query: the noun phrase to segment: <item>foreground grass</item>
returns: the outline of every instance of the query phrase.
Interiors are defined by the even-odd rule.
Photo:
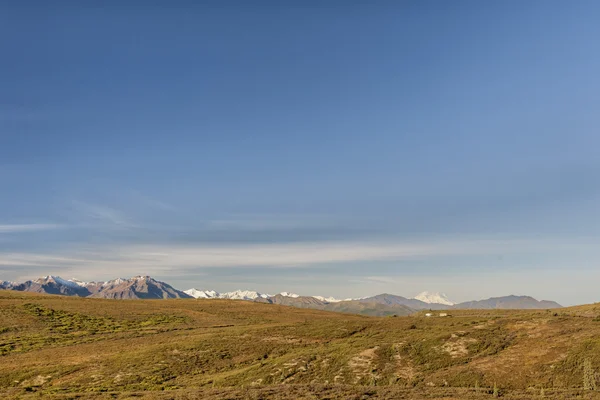
[[[0,290],[0,398],[36,397],[51,398],[247,399],[296,398],[300,399],[427,398],[491,398],[496,384],[498,395],[507,398],[593,398],[595,392],[583,390],[584,363],[586,359],[595,373],[600,370],[600,307],[593,306],[547,311],[454,311],[451,318],[427,318],[422,314],[406,317],[375,318],[239,301],[215,300],[160,300],[126,301],[47,296]]]

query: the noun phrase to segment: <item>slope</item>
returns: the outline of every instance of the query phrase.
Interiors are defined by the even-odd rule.
[[[495,382],[505,398],[539,398],[539,388],[545,388],[545,398],[570,398],[582,393],[584,359],[593,372],[600,371],[600,326],[597,306],[551,310],[452,310],[452,317],[424,317],[423,311],[407,317],[378,318],[231,300],[134,300],[122,302],[101,299],[55,296],[0,290],[0,397],[93,398],[107,392],[108,396],[156,398],[254,398],[330,398],[376,398],[488,398]]]

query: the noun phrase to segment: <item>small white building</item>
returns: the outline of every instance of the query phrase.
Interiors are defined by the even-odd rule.
[[[439,313],[439,317],[446,317],[449,315],[446,313]]]
[[[431,317],[432,315],[432,313],[426,313],[425,316],[427,317]]]

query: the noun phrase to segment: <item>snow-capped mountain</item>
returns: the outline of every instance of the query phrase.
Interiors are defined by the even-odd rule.
[[[198,290],[194,288],[187,290],[183,292],[197,299],[201,298],[203,299],[216,298],[220,298],[220,294],[218,292],[211,290]]]
[[[6,281],[0,281],[0,289],[8,289],[12,288],[15,284],[14,282]]]
[[[439,304],[451,306],[455,305],[455,303],[449,300],[444,293],[436,293],[425,291],[414,297],[414,299],[419,300],[425,303],[432,304]]]
[[[268,299],[276,296],[270,295],[248,290],[236,290],[236,291],[220,293],[213,290],[200,290],[194,288],[183,291],[188,295],[198,299],[208,299],[217,298],[222,299],[245,300]],[[317,296],[308,296],[327,303],[341,302],[342,300],[331,297]],[[278,294],[280,296],[297,299],[297,298],[304,297],[295,293],[283,291]],[[352,300],[351,298],[346,300]]]
[[[74,288],[79,288],[83,286],[74,281],[72,280],[66,280],[58,276],[49,275],[42,278],[40,278],[34,281],[35,282],[41,284],[53,283],[59,285],[63,285],[68,286]]]
[[[89,290],[97,290],[94,294],[93,291],[90,297],[116,299],[157,299],[192,298],[189,295],[176,289],[164,282],[158,281],[148,276],[137,276],[130,279],[119,279],[101,284],[98,291],[98,284],[94,284]]]
[[[247,290],[236,290],[236,291],[220,293],[213,290],[200,290],[194,288],[183,291],[183,292],[195,298],[202,299],[218,298],[223,299],[248,300],[255,300],[259,298],[265,299],[275,297],[272,295],[259,293],[259,292]],[[307,296],[329,303],[339,302],[345,300],[337,299],[332,297],[316,296]],[[298,294],[284,291],[277,294],[284,297],[295,298],[304,297]],[[353,299],[345,299],[349,301]]]
[[[254,291],[242,290],[238,290],[231,292],[221,293],[218,297],[223,299],[244,300],[254,300],[258,298],[267,298],[272,296],[266,294],[262,294],[258,292]]]
[[[97,284],[104,287],[109,286],[119,285],[126,281],[127,281],[127,279],[121,278],[116,278],[118,279],[111,280],[104,282],[98,282]],[[87,285],[91,284],[94,284],[94,282],[92,282]],[[134,279],[136,278],[131,278]]]
[[[193,288],[184,291],[184,293],[195,298],[200,299],[209,299],[216,298],[221,299],[244,300],[255,300],[259,298],[268,298],[272,296],[268,294],[263,294],[255,291],[243,290],[236,290],[236,291],[220,293],[213,290],[200,290]]]
[[[280,292],[279,294],[285,297],[297,298],[301,296],[299,295],[294,293],[286,292]]]
[[[81,287],[85,287],[89,285],[90,283],[91,282],[86,282],[78,280],[79,279],[71,278],[73,279],[69,279],[68,282],[75,283],[77,285]]]
[[[335,303],[340,302],[345,300],[343,300],[334,298],[334,297],[315,296],[311,296],[314,298],[321,301],[329,303]],[[350,301],[354,299],[346,299],[346,301]]]
[[[158,298],[190,298],[190,296],[173,288],[169,285],[163,282],[157,281],[148,276],[139,276],[128,279],[121,278],[105,282],[85,282],[75,279],[66,280],[58,276],[49,275],[42,278],[31,280],[21,283],[15,283],[3,288],[21,291],[72,296],[109,298],[116,299],[135,299]]]

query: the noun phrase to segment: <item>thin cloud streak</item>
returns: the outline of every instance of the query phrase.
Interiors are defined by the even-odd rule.
[[[230,215],[223,218],[211,220],[207,224],[210,228],[223,229],[237,231],[255,231],[275,229],[281,229],[324,228],[341,225],[341,220],[325,215],[304,215],[282,214],[239,214],[237,215]]]
[[[572,252],[584,249],[594,248],[594,241],[567,242],[547,240],[442,240],[425,242],[403,242],[399,241],[361,242],[304,243],[196,246],[148,244],[144,245],[121,245],[66,249],[50,253],[5,252],[0,254],[0,266],[71,268],[86,273],[91,270],[120,275],[125,273],[130,274],[192,270],[200,268],[224,268],[247,267],[274,268],[298,268],[340,263],[357,262],[414,260],[430,257],[443,256],[447,257],[467,255],[506,255],[523,253],[538,254],[550,248],[555,250]]]
[[[30,232],[50,230],[66,228],[64,225],[56,224],[0,224],[0,233],[13,233]]]
[[[72,203],[78,211],[81,214],[86,218],[96,222],[120,228],[135,228],[136,226],[130,219],[114,208],[74,200]]]

